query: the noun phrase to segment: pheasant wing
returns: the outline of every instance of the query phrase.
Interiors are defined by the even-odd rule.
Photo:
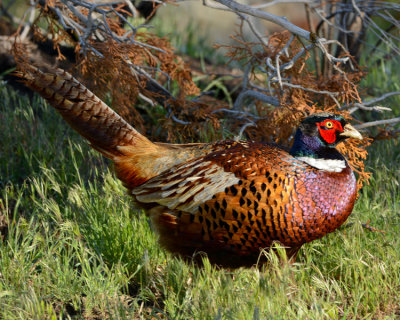
[[[214,162],[206,161],[203,157],[198,158],[174,167],[151,179],[142,185],[132,190],[132,194],[135,196],[137,201],[144,203],[157,203],[172,210],[178,210],[191,213],[195,213],[200,205],[210,199],[216,194],[225,190],[226,188],[238,183],[240,179],[233,173],[225,171],[223,167]]]

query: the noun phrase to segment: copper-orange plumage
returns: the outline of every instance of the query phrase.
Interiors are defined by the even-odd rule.
[[[22,65],[20,74],[28,85],[44,97],[63,117],[71,126],[90,142],[93,147],[114,162],[117,176],[124,184],[138,206],[145,209],[159,235],[161,244],[170,251],[191,257],[196,252],[206,252],[211,261],[224,266],[252,265],[256,262],[261,249],[270,247],[275,240],[288,247],[288,254],[294,256],[303,244],[322,237],[338,228],[347,218],[352,211],[356,197],[356,182],[353,172],[344,158],[335,148],[338,143],[349,137],[361,139],[361,135],[340,116],[329,113],[317,113],[305,119],[297,130],[294,144],[290,152],[266,143],[226,141],[207,144],[191,144],[177,145],[152,142],[139,133],[92,93],[70,75],[62,70],[43,72],[32,66]]]

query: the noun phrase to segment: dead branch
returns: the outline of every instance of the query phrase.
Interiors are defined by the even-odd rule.
[[[236,110],[239,110],[243,104],[245,98],[250,97],[266,103],[277,107],[281,106],[279,102],[279,100],[274,97],[270,96],[268,96],[258,91],[252,90],[245,90],[240,93],[235,101],[233,108]]]
[[[272,1],[255,5],[252,6],[253,8],[258,9],[266,8],[272,6],[279,4],[288,3],[297,3],[310,4],[314,1],[312,0],[274,0]]]
[[[234,138],[235,141],[239,141],[243,139],[242,138],[243,134],[246,129],[246,128],[251,127],[255,127],[257,126],[255,122],[250,121],[246,123],[241,127],[241,128],[238,134]]]
[[[217,2],[225,6],[234,12],[239,12],[243,13],[272,22],[288,30],[294,34],[307,40],[311,41],[311,36],[309,32],[295,25],[287,20],[286,18],[277,16],[261,10],[255,8],[251,6],[241,4],[235,1],[231,0],[214,0]]]
[[[342,109],[348,109],[350,113],[353,113],[358,110],[371,111],[381,112],[388,111],[392,111],[392,109],[388,107],[378,106],[371,106],[389,97],[397,95],[400,95],[400,91],[393,91],[395,92],[390,92],[382,95],[382,96],[375,98],[365,102],[359,103],[358,102],[348,105],[346,105],[342,106]]]
[[[383,120],[380,120],[368,122],[358,125],[353,126],[357,129],[361,129],[375,126],[384,125],[393,125],[399,123],[400,123],[400,117],[395,118]]]
[[[351,114],[357,111],[357,110],[370,111],[381,112],[381,113],[385,111],[392,111],[392,109],[387,107],[379,106],[373,106],[369,107],[364,104],[360,103],[356,103],[352,104],[353,107],[349,109],[349,113]]]
[[[396,95],[400,95],[400,91],[393,91],[395,92],[390,92],[382,95],[382,96],[379,97],[363,103],[364,106],[369,106],[381,101],[389,97]]]
[[[222,108],[212,111],[212,113],[225,113],[229,115],[238,119],[245,119],[249,121],[251,120],[249,119],[258,120],[266,119],[266,117],[260,117],[253,114],[245,111],[241,111],[223,108]]]

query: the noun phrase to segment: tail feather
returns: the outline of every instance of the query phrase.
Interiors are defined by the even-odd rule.
[[[148,148],[154,146],[152,142],[138,132],[129,124],[95,95],[85,87],[70,74],[60,69],[52,70],[51,73],[44,72],[31,65],[24,64],[19,66],[18,76],[22,77],[25,84],[45,98],[61,115],[69,124],[73,128],[90,142],[93,147],[109,158],[114,160],[119,157],[125,155],[123,146],[141,147]]]
[[[78,81],[68,73],[59,69],[55,70],[43,71],[45,67],[39,69],[23,61],[19,61],[17,75],[21,77],[28,87],[37,92],[43,97],[56,109],[72,128],[89,141],[93,147],[114,162],[117,177],[130,189],[135,188],[151,178],[180,163],[202,155],[205,151],[196,144],[179,146],[156,143],[152,142],[138,132],[115,112]]]

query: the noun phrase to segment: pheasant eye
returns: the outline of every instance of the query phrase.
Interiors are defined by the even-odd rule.
[[[334,125],[333,124],[331,121],[327,121],[325,124],[325,127],[329,129],[333,128]]]

